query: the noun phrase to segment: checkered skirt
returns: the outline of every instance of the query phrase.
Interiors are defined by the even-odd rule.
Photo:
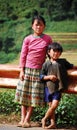
[[[44,106],[44,86],[42,82],[41,82],[39,77],[40,73],[40,70],[38,69],[25,68],[25,76],[24,81],[22,81],[19,79],[17,86],[15,97],[15,101],[20,103],[21,104],[27,106],[34,106],[32,107],[40,106]]]

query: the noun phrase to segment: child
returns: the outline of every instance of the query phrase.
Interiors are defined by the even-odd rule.
[[[48,47],[47,53],[49,58],[49,61],[46,61],[43,65],[40,77],[43,82],[44,80],[46,85],[45,88],[45,101],[48,102],[49,102],[49,107],[43,119],[42,120],[42,127],[44,128],[51,129],[56,128],[55,121],[55,111],[59,104],[59,103],[61,96],[61,91],[67,87],[67,80],[68,82],[67,75],[67,71],[68,69],[77,68],[77,67],[76,67],[72,64],[71,64],[65,59],[59,58],[61,54],[63,51],[63,50],[62,46],[58,43],[54,42],[55,43],[50,44]],[[51,124],[48,126],[46,126],[46,122],[49,117],[50,119]]]
[[[41,106],[41,108],[44,104],[44,89],[40,80],[40,71],[45,60],[46,55],[47,47],[52,41],[51,37],[45,34],[43,34],[43,32],[45,28],[45,21],[43,17],[38,15],[39,16],[34,16],[32,20],[32,28],[34,32],[34,33],[26,37],[23,42],[20,58],[20,69],[21,67],[20,75],[20,79],[18,83],[18,85],[16,91],[15,100],[21,104],[21,120],[18,125],[20,127],[31,127],[30,120],[33,109],[35,107]]]

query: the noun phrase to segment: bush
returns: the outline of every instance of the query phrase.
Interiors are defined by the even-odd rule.
[[[16,112],[20,111],[20,108],[18,104],[14,102],[15,93],[14,90],[9,91],[11,90],[6,90],[6,92],[3,88],[4,91],[0,92],[0,113],[3,114],[11,114],[13,112],[18,113]]]
[[[56,111],[56,122],[58,126],[68,126],[66,125],[71,126],[69,125],[74,126],[77,124],[77,104],[76,106],[77,102],[76,104],[77,96],[77,95],[69,94],[64,94],[62,97],[62,98],[58,107]],[[47,109],[47,105],[45,108],[39,108],[41,107],[34,109],[34,110],[32,118],[32,120],[41,121],[41,120],[43,117]]]
[[[62,98],[58,107],[56,111],[56,121],[57,125],[62,127],[63,126],[73,126],[77,125],[77,104],[76,106],[77,95],[69,94],[63,94]],[[19,115],[20,111],[20,106],[16,103],[14,102],[15,92],[14,90],[10,90],[12,91],[5,89],[7,90],[3,89],[2,88],[2,92],[0,92],[0,113],[3,114],[9,114],[13,113],[13,112],[17,114],[18,113]],[[41,120],[44,116],[44,115],[46,112],[48,108],[48,106],[44,107],[45,108],[41,107],[41,108],[39,107],[35,108],[33,112],[33,114],[31,118],[34,121],[41,121]]]
[[[0,53],[0,64],[2,64],[10,62],[14,60],[17,56],[17,54],[12,52],[8,54],[2,51]]]
[[[65,123],[65,125],[69,124],[67,125],[76,125],[77,121],[77,104],[76,106],[77,102],[76,104],[77,96],[77,95],[69,94],[64,94],[60,102],[59,106],[56,111],[56,116],[57,124],[61,125],[59,124],[64,125]]]

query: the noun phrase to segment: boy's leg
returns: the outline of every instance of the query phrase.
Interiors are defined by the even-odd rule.
[[[56,128],[55,119],[55,112],[54,112],[51,117],[50,121],[50,125],[45,127],[47,129],[52,129]]]
[[[45,128],[46,127],[45,124],[46,120],[51,117],[51,119],[53,115],[53,119],[51,121],[53,120],[53,122],[55,118],[54,117],[53,112],[54,114],[57,107],[58,107],[59,101],[60,100],[53,100],[51,106],[51,108],[50,106],[46,113],[43,119],[42,120],[42,127]]]

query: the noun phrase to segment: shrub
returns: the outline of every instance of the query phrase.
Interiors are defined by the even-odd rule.
[[[56,111],[56,121],[57,125],[62,127],[63,126],[73,126],[77,125],[77,104],[76,106],[77,95],[69,94],[63,94],[62,98],[58,107]],[[14,101],[15,92],[16,91],[12,90],[11,91],[6,89],[6,91],[4,91],[0,92],[0,113],[3,114],[9,114],[13,113],[13,112],[17,114],[18,113],[19,115],[20,111],[20,106],[16,103]],[[44,107],[38,107],[34,109],[33,114],[31,118],[34,121],[41,121],[41,120],[46,112],[48,108],[47,104],[46,107],[42,108]]]
[[[17,113],[20,109],[19,105],[18,104],[14,102],[14,98],[15,94],[14,90],[9,91],[11,90],[8,90],[0,92],[0,113],[3,114],[11,114],[13,112]]]
[[[56,122],[58,126],[65,126],[63,125],[68,126],[66,125],[71,126],[69,125],[74,126],[77,124],[77,104],[76,106],[77,95],[69,94],[64,94],[62,97],[62,98],[58,107],[56,111]],[[33,113],[32,120],[41,121],[41,120],[43,117],[48,107],[47,106],[44,108],[42,108],[38,107],[40,108],[35,108]]]
[[[76,125],[77,121],[77,104],[76,106],[77,95],[69,94],[64,94],[60,102],[59,106],[56,111],[56,116],[57,124],[61,125],[59,124],[64,125],[65,123],[65,125],[69,124],[67,125]]]
[[[12,53],[14,52],[8,53],[8,54],[2,51],[0,53],[0,64],[8,63],[8,62],[12,61],[17,57],[17,53]]]

